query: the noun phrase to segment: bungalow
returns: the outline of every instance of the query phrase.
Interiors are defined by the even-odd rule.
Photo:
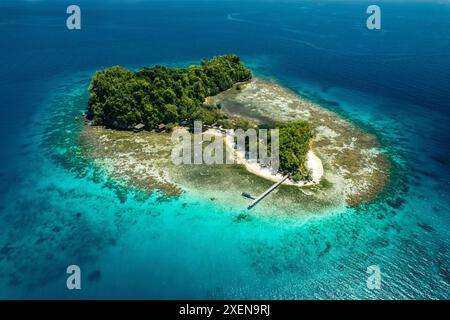
[[[165,131],[167,127],[166,125],[161,123],[162,124],[157,125],[155,129],[156,132],[161,132]]]
[[[141,123],[137,125],[133,128],[133,130],[135,133],[140,132],[144,130],[145,126],[145,125]]]

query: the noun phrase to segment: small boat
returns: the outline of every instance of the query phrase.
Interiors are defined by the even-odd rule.
[[[257,199],[256,198],[250,194],[245,192],[243,192],[242,195],[243,197],[253,200]]]

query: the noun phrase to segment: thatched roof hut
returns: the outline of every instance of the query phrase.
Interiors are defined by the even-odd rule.
[[[145,125],[141,123],[137,125],[133,128],[134,133],[135,132],[139,132],[144,130],[145,126]]]

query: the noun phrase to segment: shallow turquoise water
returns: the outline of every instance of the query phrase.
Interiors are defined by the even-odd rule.
[[[353,5],[317,5],[304,3],[266,4],[244,3],[239,6],[223,3],[212,5],[194,2],[189,5],[136,4],[123,13],[114,3],[102,11],[98,6],[85,4],[98,17],[86,16],[86,33],[67,36],[58,26],[58,8],[45,1],[40,4],[3,4],[2,27],[12,29],[7,43],[13,49],[0,54],[10,63],[2,66],[1,91],[5,99],[2,107],[0,193],[0,298],[212,298],[267,298],[272,299],[323,298],[449,298],[449,199],[448,124],[450,67],[448,55],[437,56],[448,43],[445,39],[445,21],[433,19],[434,33],[414,31],[416,36],[426,40],[428,48],[417,48],[405,26],[388,19],[385,28],[394,35],[377,40],[391,45],[380,48],[364,38],[373,37],[355,27]],[[96,68],[116,64],[134,67],[159,63],[180,64],[225,51],[238,52],[258,72],[267,74],[301,94],[318,101],[378,135],[395,165],[392,184],[378,200],[355,209],[343,209],[323,215],[282,216],[278,211],[269,216],[255,209],[247,220],[238,220],[239,211],[186,194],[178,199],[162,199],[156,195],[149,197],[116,185],[79,154],[77,137],[78,123],[73,119],[85,109],[89,80]],[[67,291],[65,267],[75,263],[82,268],[82,291]],[[366,268],[375,263],[382,271],[382,290],[368,290]],[[421,21],[420,8],[392,6],[404,13],[404,19]],[[431,3],[426,10],[448,17],[449,7],[436,9]],[[335,17],[318,29],[317,22],[325,15]],[[308,19],[295,19],[302,10],[309,10]],[[159,24],[150,24],[141,11],[157,20]],[[188,46],[188,35],[195,36],[196,46]],[[369,72],[371,67],[384,61],[378,72]],[[372,46],[378,48],[375,55],[367,53]],[[388,62],[400,58],[403,64]],[[341,34],[354,29],[354,35]],[[166,38],[158,41],[162,31]],[[32,21],[39,29],[29,27]]]

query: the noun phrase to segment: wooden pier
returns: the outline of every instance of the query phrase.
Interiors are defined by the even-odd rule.
[[[248,207],[247,209],[249,210],[256,206],[256,205],[273,191],[283,183],[289,178],[289,176],[285,176],[280,182],[278,182],[272,186],[268,189],[251,203]]]

